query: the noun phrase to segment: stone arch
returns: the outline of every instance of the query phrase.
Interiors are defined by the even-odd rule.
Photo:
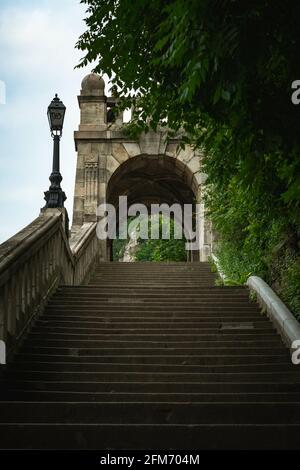
[[[183,211],[184,204],[190,204],[195,207],[198,191],[198,183],[196,177],[186,162],[165,154],[156,155],[148,154],[141,154],[126,159],[115,168],[114,172],[109,175],[107,184],[105,201],[115,206],[117,213],[118,209],[119,196],[127,196],[129,206],[133,204],[140,203],[145,204],[149,210],[152,204],[167,204],[170,206],[176,204],[180,205]],[[196,253],[187,253],[188,260],[199,260],[199,255]],[[107,247],[108,252],[107,256],[109,260],[112,255],[112,242],[108,242]]]
[[[138,142],[112,142],[111,147],[111,155],[107,162],[108,176],[108,180],[123,162],[124,163],[133,158],[140,157],[161,158],[166,157],[170,157],[179,172],[183,167],[185,171],[185,176],[190,178],[189,184],[193,186],[195,194],[198,188],[205,181],[205,175],[201,170],[201,164],[202,156],[200,152],[196,152],[188,145],[183,149],[179,147],[180,139],[176,139],[167,144],[165,132],[156,132],[150,131],[149,133],[141,135]],[[151,135],[146,140],[147,134]]]

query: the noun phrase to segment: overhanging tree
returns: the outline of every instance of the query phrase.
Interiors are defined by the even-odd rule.
[[[291,83],[300,77],[300,63],[298,59],[300,40],[300,3],[290,0],[82,0],[87,6],[87,30],[79,39],[77,47],[86,53],[80,65],[96,62],[95,71],[109,76],[122,108],[137,106],[131,131],[137,132],[166,123],[173,132],[183,127],[186,132],[185,140],[205,150],[205,165],[208,176],[208,203],[215,225],[225,240],[232,240],[243,254],[257,248],[261,265],[270,273],[270,262],[265,255],[270,246],[266,231],[272,234],[274,246],[282,239],[287,239],[297,257],[299,252],[300,156],[300,109],[291,102]]]

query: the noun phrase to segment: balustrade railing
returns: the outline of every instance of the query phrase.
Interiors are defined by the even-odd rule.
[[[63,214],[58,210],[51,210],[49,214],[45,211],[29,225],[0,246],[0,340],[4,340],[8,352],[12,351],[34,319],[43,309],[49,297],[60,284],[72,285],[85,283],[97,259],[97,248],[96,223],[85,224],[69,242],[64,229]]]

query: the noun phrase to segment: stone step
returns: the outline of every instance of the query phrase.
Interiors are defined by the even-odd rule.
[[[161,275],[174,273],[183,276],[191,274],[199,275],[199,273],[210,274],[216,274],[211,271],[210,267],[200,265],[190,266],[189,267],[183,266],[170,265],[165,267],[160,265],[147,265],[125,266],[120,264],[117,266],[111,266],[107,265],[104,267],[97,266],[93,274],[95,275],[99,274],[120,273],[126,273],[135,275],[137,273],[142,273],[146,275],[153,273],[157,273]]]
[[[70,392],[58,391],[32,390],[21,390],[8,389],[5,393],[3,390],[0,394],[0,400],[5,401],[38,401],[57,402],[61,401],[70,402],[95,402],[99,401],[112,402],[147,402],[151,403],[160,402],[190,403],[194,402],[215,403],[274,403],[299,403],[299,393],[295,392],[285,392],[235,393],[184,393],[168,392],[164,393],[138,392],[90,392],[74,391]]]
[[[98,317],[95,313],[93,316],[89,315],[74,315],[62,316],[58,314],[44,316],[44,321],[37,321],[36,325],[40,326],[84,328],[100,328],[103,330],[116,330],[120,331],[127,330],[134,330],[135,334],[139,330],[144,333],[149,330],[149,333],[159,330],[163,331],[172,331],[180,328],[180,331],[192,329],[195,331],[199,330],[206,334],[212,330],[219,333],[220,331],[233,332],[238,330],[242,332],[260,331],[267,332],[274,331],[273,326],[269,322],[262,318],[250,317],[245,317],[241,321],[239,317],[221,317],[217,316],[212,320],[208,317],[195,318],[191,317],[186,318],[180,317],[165,317],[160,322],[160,317],[142,318],[144,317],[128,316],[120,317],[114,316]]]
[[[197,298],[191,297],[190,299],[187,297],[176,298],[176,296],[170,300],[169,299],[150,296],[149,297],[143,296],[133,296],[135,297],[129,296],[112,297],[104,296],[98,299],[94,298],[85,298],[85,299],[73,297],[61,300],[55,298],[48,303],[48,307],[58,306],[62,307],[67,306],[71,308],[78,306],[87,307],[106,305],[119,304],[131,306],[132,304],[138,304],[145,305],[149,308],[162,305],[163,306],[167,306],[171,309],[173,307],[178,307],[187,308],[195,306],[202,308],[220,308],[224,309],[233,308],[242,308],[246,310],[251,310],[259,311],[258,306],[255,304],[250,303],[248,304],[241,300],[223,299],[224,298],[208,300],[210,299]]]
[[[41,335],[38,337],[35,335],[30,335],[25,343],[27,348],[36,347],[73,348],[88,348],[102,348],[134,350],[138,348],[143,348],[160,349],[158,348],[169,349],[171,352],[174,348],[178,349],[201,348],[218,348],[222,347],[227,348],[259,348],[261,347],[270,349],[273,348],[282,348],[282,343],[280,339],[275,337],[270,339],[258,339],[255,337],[250,340],[240,339],[230,339],[226,341],[221,337],[214,339],[207,340],[196,338],[185,340],[178,339],[174,340],[158,339],[160,340],[148,339],[136,339],[132,340],[120,339],[90,339],[85,337],[80,339],[68,338],[46,338]]]
[[[88,295],[91,293],[97,293],[103,290],[122,292],[131,291],[143,292],[147,293],[153,289],[148,283],[141,286],[136,287],[129,284],[128,285],[124,284],[120,285],[116,283],[103,285],[102,283],[95,287],[88,285],[60,286],[57,290],[55,295],[67,294]],[[222,286],[216,286],[204,287],[198,286],[196,293],[199,294],[221,295],[244,296],[249,297],[249,289],[243,286],[232,287]],[[178,289],[179,292],[188,292],[195,293],[194,286],[186,286]],[[164,292],[168,295],[165,286],[158,286],[154,288],[158,292]]]
[[[102,269],[116,269],[125,268],[131,269],[134,271],[140,268],[153,269],[157,269],[161,270],[166,269],[170,269],[173,267],[177,269],[190,270],[194,270],[199,268],[206,269],[210,270],[211,266],[209,262],[202,262],[172,261],[149,262],[149,261],[125,262],[115,261],[100,261],[96,267],[97,270]]]
[[[102,449],[116,449],[121,450],[144,449],[147,442],[147,449],[163,450],[168,449],[179,450],[202,449],[211,450],[216,449],[220,450],[225,449],[298,449],[300,445],[300,425],[296,424],[222,424],[208,425],[156,424],[80,424],[29,423],[23,424],[4,423],[0,424],[1,446],[7,449],[16,449],[16,443],[21,443],[22,449],[31,449],[34,441],[34,449],[98,449],[100,441]]]
[[[30,369],[30,364],[26,370],[14,370],[8,369],[6,376],[10,384],[15,381],[56,382],[75,382],[79,384],[90,383],[138,382],[153,383],[160,382],[180,384],[197,383],[229,383],[233,382],[240,383],[275,383],[279,384],[284,383],[291,382],[300,386],[300,371],[272,372],[241,372],[233,373],[193,372],[145,371],[141,372],[125,371],[111,371],[98,372],[76,371],[54,371],[42,370],[38,371]]]
[[[114,267],[107,267],[103,269],[96,268],[93,277],[101,275],[120,275],[120,274],[136,276],[139,274],[146,277],[151,275],[156,274],[162,277],[167,275],[171,275],[180,276],[183,278],[186,276],[202,277],[200,275],[207,276],[211,275],[216,276],[216,273],[214,273],[209,269],[199,266],[192,269],[178,269],[178,267],[168,267],[164,269],[158,266],[148,266],[132,269],[127,267],[122,269]]]
[[[13,416],[18,416],[18,423],[72,423],[103,424],[107,423],[116,424],[199,424],[266,424],[278,424],[285,423],[287,419],[290,424],[300,424],[300,402],[286,403],[224,403],[220,402],[212,403],[194,402],[190,403],[162,402],[99,402],[81,402],[77,403],[61,402],[56,403],[39,401],[35,402],[26,402],[0,401],[0,423],[13,423]]]
[[[253,330],[250,335],[246,333],[240,334],[238,330],[233,334],[228,334],[220,332],[216,334],[202,334],[201,329],[198,333],[191,329],[189,333],[180,332],[174,334],[170,331],[165,333],[157,332],[156,334],[142,333],[121,333],[123,332],[104,334],[100,329],[96,331],[92,329],[86,331],[82,330],[78,332],[69,331],[66,328],[64,332],[58,331],[50,331],[46,327],[38,329],[34,328],[28,338],[40,340],[76,340],[101,341],[108,342],[106,341],[147,342],[185,342],[208,341],[221,341],[225,342],[232,341],[236,344],[243,341],[281,341],[280,336],[274,332],[268,334],[258,333]]]
[[[197,279],[193,276],[188,276],[182,279],[182,276],[173,276],[167,275],[163,277],[154,274],[147,277],[142,275],[130,276],[120,274],[119,276],[113,275],[109,276],[105,275],[102,277],[98,277],[91,279],[88,288],[93,289],[102,288],[113,284],[117,287],[139,288],[143,288],[146,286],[154,290],[157,288],[170,288],[176,284],[181,289],[187,287],[193,287],[205,290],[216,287],[216,278],[213,276],[202,276],[201,279]]]
[[[163,272],[157,271],[139,271],[133,272],[120,270],[114,272],[104,271],[95,273],[90,279],[89,285],[93,285],[103,280],[108,281],[119,279],[125,283],[132,280],[149,281],[156,284],[158,278],[166,282],[170,281],[171,284],[174,280],[177,282],[181,281],[183,285],[190,281],[201,286],[202,281],[208,280],[212,281],[211,287],[215,285],[215,281],[218,276],[214,273],[198,270],[198,272],[183,272],[167,271]]]
[[[211,356],[180,354],[172,354],[171,356],[155,354],[150,355],[140,354],[130,354],[109,355],[101,356],[93,354],[81,356],[73,350],[71,355],[69,349],[62,354],[51,351],[51,354],[44,353],[39,350],[31,353],[27,352],[23,349],[22,353],[17,355],[15,361],[21,360],[25,362],[54,362],[87,363],[100,363],[114,364],[118,363],[129,364],[169,364],[212,365],[245,365],[268,364],[278,364],[284,362],[291,362],[289,353],[286,349],[279,354],[254,354],[250,355],[244,354],[237,355],[227,354],[219,354]]]
[[[75,326],[70,326],[71,322],[63,322],[54,322],[54,324],[50,323],[50,326],[35,327],[32,332],[34,333],[67,334],[99,334],[107,336],[112,334],[115,338],[117,334],[124,336],[130,335],[143,337],[145,335],[151,336],[162,335],[200,335],[207,336],[209,340],[212,335],[217,336],[223,335],[223,331],[227,331],[234,336],[238,336],[240,333],[241,338],[247,337],[247,332],[250,339],[256,335],[260,338],[263,335],[275,335],[274,330],[269,328],[246,329],[242,330],[234,329],[223,330],[218,327],[218,323],[215,327],[207,328],[191,328],[191,326],[186,328],[185,325],[180,328],[180,324],[174,327],[165,325],[161,328],[144,327],[140,324],[135,324],[133,328],[131,328],[131,323],[125,324],[125,328],[117,324],[113,325],[107,325],[102,328],[100,323],[97,325],[92,322],[93,327],[90,327],[90,322],[83,323],[82,326],[76,327],[77,323],[75,323]]]
[[[244,294],[226,295],[220,293],[213,296],[209,293],[205,294],[200,293],[184,292],[169,293],[159,292],[149,290],[149,292],[138,292],[135,290],[131,289],[120,291],[116,291],[103,289],[98,292],[86,292],[81,294],[77,293],[59,293],[50,301],[62,302],[66,303],[67,302],[77,300],[81,302],[94,301],[98,301],[100,302],[104,299],[110,298],[117,299],[126,299],[130,298],[145,299],[163,300],[165,303],[173,299],[191,300],[195,301],[199,300],[205,303],[211,303],[223,301],[226,302],[238,302],[243,303],[249,299]]]
[[[167,379],[164,381],[162,376],[160,381],[158,377],[153,376],[152,381],[139,381],[137,376],[136,381],[118,381],[111,378],[109,382],[105,380],[101,381],[53,380],[40,380],[10,379],[9,382],[1,383],[1,390],[26,390],[63,391],[68,392],[79,391],[92,393],[95,392],[105,392],[142,393],[146,392],[157,393],[167,393],[171,392],[182,393],[268,393],[278,392],[285,393],[295,392],[300,393],[300,379],[297,381],[290,381],[274,382],[263,379],[259,381],[234,381],[202,382],[200,377],[199,382],[190,380],[188,381],[172,382]]]
[[[104,278],[106,279],[119,278],[121,279],[125,277],[128,279],[138,279],[142,280],[147,279],[152,279],[154,276],[160,279],[175,279],[180,280],[184,283],[187,279],[191,279],[195,282],[199,283],[204,279],[214,279],[217,277],[215,273],[207,272],[202,270],[198,270],[193,272],[183,272],[171,270],[166,270],[165,272],[152,270],[152,271],[145,270],[143,271],[130,272],[130,271],[119,270],[117,271],[97,271],[92,278],[91,284],[95,280]]]
[[[166,273],[177,273],[181,275],[196,274],[202,272],[208,274],[214,274],[208,266],[200,264],[196,265],[183,266],[171,265],[164,265],[154,264],[143,265],[137,264],[134,266],[121,264],[117,265],[96,266],[95,270],[93,274],[95,275],[99,273],[134,273],[145,273],[146,275],[150,273],[156,272],[162,275]]]
[[[105,275],[96,277],[91,279],[88,286],[89,288],[94,290],[108,286],[113,285],[117,287],[125,287],[133,289],[138,288],[143,288],[146,286],[154,290],[158,288],[165,288],[166,290],[176,286],[181,289],[192,287],[196,289],[208,289],[216,287],[216,276],[203,276],[199,280],[193,276],[188,276],[182,279],[182,276],[172,276],[168,275],[161,277],[154,273],[153,275],[147,277],[142,275],[130,276],[121,274],[119,275]]]
[[[243,307],[238,305],[234,306],[206,306],[193,304],[182,306],[177,303],[171,306],[169,304],[165,306],[160,303],[154,305],[144,304],[133,302],[130,304],[106,302],[106,303],[91,305],[81,305],[77,304],[71,305],[48,305],[45,311],[46,315],[56,311],[61,311],[70,314],[80,312],[92,312],[94,311],[100,314],[104,312],[118,312],[118,311],[126,313],[135,312],[141,315],[143,312],[145,317],[156,315],[164,316],[179,313],[185,315],[194,314],[198,315],[206,313],[208,315],[217,314],[215,315],[238,314],[242,317],[247,315],[257,315],[257,317],[266,318],[261,315],[258,309],[251,306]]]
[[[118,363],[103,363],[99,362],[95,363],[84,362],[80,363],[62,362],[31,362],[30,364],[22,359],[22,354],[17,360],[9,366],[11,371],[16,370],[27,370],[40,371],[93,372],[165,372],[185,372],[208,373],[231,373],[276,372],[286,372],[291,371],[295,372],[296,366],[287,361],[283,361],[277,364],[267,363],[260,364],[212,365],[204,365],[182,364],[180,362],[176,364],[161,364],[157,363],[149,364],[130,364],[122,362],[122,360]]]
[[[167,275],[163,277],[154,274],[148,277],[139,275],[135,276],[131,276],[119,274],[118,276],[114,275],[109,276],[105,275],[96,277],[92,279],[89,284],[90,287],[98,287],[109,283],[113,283],[121,285],[129,285],[133,286],[138,285],[143,286],[147,284],[155,286],[162,286],[162,285],[170,287],[177,285],[181,287],[188,285],[210,288],[215,286],[215,276],[202,276],[201,279],[197,279],[193,276],[188,276],[184,279],[180,276],[173,276]]]
[[[168,346],[160,347],[107,347],[69,346],[71,347],[63,346],[59,347],[56,345],[51,346],[33,345],[33,342],[30,346],[26,341],[21,352],[32,353],[41,353],[49,355],[69,355],[67,354],[82,356],[116,356],[124,354],[137,355],[166,355],[170,356],[185,355],[210,356],[210,357],[229,354],[233,356],[246,355],[279,355],[283,354],[287,351],[283,346],[273,347],[267,347],[261,346],[257,347],[237,347],[233,344],[229,346],[221,343],[220,345],[214,344],[208,345],[204,347],[196,347],[192,346],[188,347],[172,347]]]

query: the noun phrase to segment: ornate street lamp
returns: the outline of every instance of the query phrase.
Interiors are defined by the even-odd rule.
[[[44,192],[46,203],[45,208],[60,208],[64,207],[64,201],[66,200],[66,196],[60,185],[62,178],[60,171],[60,165],[59,144],[62,133],[65,112],[66,108],[56,93],[55,97],[50,104],[47,112],[51,134],[54,142],[53,149],[53,163],[52,172],[49,178],[51,184],[48,191]]]

